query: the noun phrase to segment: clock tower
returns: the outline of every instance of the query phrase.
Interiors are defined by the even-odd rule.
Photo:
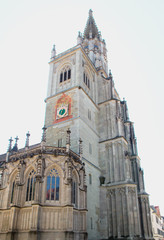
[[[114,82],[111,72],[108,73],[108,67],[106,43],[98,29],[93,16],[92,10],[89,10],[89,15],[83,35],[79,32],[77,40],[77,45],[70,49],[57,55],[56,50],[54,45],[51,54],[51,58],[49,63],[50,67],[46,105],[45,125],[47,129],[46,141],[46,145],[50,146],[61,147],[66,145],[65,139],[68,127],[71,132],[71,150],[78,154],[79,152],[79,138],[83,143],[83,155],[82,160],[85,164],[86,173],[87,195],[87,225],[88,239],[92,240],[103,239],[152,239],[152,233],[149,208],[149,199],[144,187],[143,171],[140,165],[140,159],[137,152],[137,146],[133,123],[129,118],[127,104],[125,100],[121,100],[114,86]],[[82,201],[81,195],[79,198]]]

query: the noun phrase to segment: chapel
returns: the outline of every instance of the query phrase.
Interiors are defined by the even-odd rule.
[[[137,143],[134,130],[134,125],[129,117],[126,99],[121,100],[115,87],[112,74],[108,67],[107,51],[106,44],[95,22],[92,10],[89,10],[89,14],[83,34],[79,31],[77,39],[77,45],[57,55],[54,44],[49,63],[49,74],[47,96],[45,101],[46,105],[45,123],[40,144],[30,145],[30,132],[26,134],[25,148],[18,149],[18,137],[15,138],[15,142],[12,146],[12,138],[9,139],[8,151],[0,156],[0,240],[74,240],[137,239],[153,239],[150,215],[149,196],[145,190],[143,172],[137,150]]]

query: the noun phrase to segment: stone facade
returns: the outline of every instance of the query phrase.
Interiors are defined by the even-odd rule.
[[[48,165],[48,160],[55,166],[60,165],[62,180],[60,188],[63,195],[60,196],[61,203],[53,206],[46,206],[45,195],[45,185],[44,180],[38,183],[40,191],[36,189],[36,196],[42,193],[41,202],[30,206],[26,207],[24,211],[30,211],[26,215],[30,220],[33,212],[39,221],[32,225],[33,221],[27,220],[28,224],[24,224],[24,231],[27,230],[30,235],[33,228],[37,234],[41,234],[40,239],[53,239],[86,239],[88,234],[88,240],[109,239],[152,239],[152,232],[149,207],[149,198],[144,188],[143,171],[140,166],[140,159],[137,152],[137,146],[133,123],[129,119],[127,104],[125,100],[121,100],[115,88],[111,72],[108,73],[108,68],[106,44],[97,28],[91,10],[90,10],[84,34],[79,33],[76,46],[56,56],[56,51],[54,46],[51,53],[48,87],[46,102],[46,112],[45,116],[46,136],[45,149],[54,149],[51,151],[67,152],[67,155],[49,156],[48,151],[42,155]],[[70,181],[65,182],[65,172],[70,163],[68,159],[68,148],[70,148],[71,154],[79,158],[78,163],[71,162],[71,171],[75,168],[79,175],[76,179],[78,186],[78,205],[74,206],[71,201],[71,189],[73,185],[73,176]],[[6,215],[5,220],[10,218],[6,216],[14,216],[11,212],[16,210],[8,203],[11,181],[8,179],[8,190],[1,189],[2,196],[6,196],[6,205],[1,206]],[[18,230],[18,235],[22,234],[22,228],[18,227],[21,220],[17,219],[17,227],[10,228],[3,230],[2,226],[0,231],[5,232]],[[32,165],[36,161],[38,156],[36,159],[26,158],[26,165],[30,159]],[[71,138],[68,146],[68,128],[71,132]],[[10,160],[7,164],[12,166],[11,159],[12,153],[9,150]],[[84,179],[86,175],[87,195],[87,204],[86,201],[86,188]],[[60,215],[62,220],[60,222],[56,221],[56,217]],[[15,169],[19,161],[15,158]],[[24,208],[25,201],[21,204],[21,209]],[[9,178],[12,172],[7,172]],[[83,150],[81,146],[81,140],[83,143]],[[16,203],[20,203],[19,199]],[[34,211],[32,207],[36,207]],[[86,214],[86,207],[88,210]]]
[[[7,161],[1,165],[0,205],[0,240],[12,239],[16,240],[25,239],[39,240],[56,239],[60,240],[67,239],[87,239],[86,220],[86,213],[87,209],[86,196],[85,171],[84,164],[80,161],[80,156],[71,151],[67,142],[67,148],[59,148],[43,146],[43,142],[35,146],[25,149],[21,149],[19,152],[9,151],[7,156],[6,154]]]

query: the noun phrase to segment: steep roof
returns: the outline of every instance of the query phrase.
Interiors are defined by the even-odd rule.
[[[89,15],[86,25],[84,32],[84,38],[88,38],[86,39],[97,37],[99,36],[99,32],[97,26],[93,17],[92,11],[93,12],[90,8],[89,13]],[[91,38],[90,36],[91,34]]]

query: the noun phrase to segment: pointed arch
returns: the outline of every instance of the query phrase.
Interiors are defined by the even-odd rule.
[[[8,203],[10,204],[13,204],[14,202],[16,191],[16,179],[18,170],[16,169],[15,168],[11,174],[10,174],[9,179],[9,183],[10,183],[9,187],[10,191],[9,189]]]
[[[88,89],[92,89],[91,88],[92,74],[88,66],[85,66],[84,68],[83,77],[83,81],[88,88]]]
[[[75,172],[75,168],[72,172],[72,182],[71,195],[71,199],[72,205],[73,203],[76,207],[78,204],[78,192],[79,180],[79,176],[77,172],[76,170]]]
[[[56,164],[52,164],[46,171],[46,193],[45,200],[49,202],[59,201],[60,200],[61,184],[61,176],[63,175],[62,172],[61,168]]]
[[[62,63],[62,67],[61,65],[58,71],[59,77],[58,76],[59,80],[59,83],[62,84],[67,81],[70,80],[71,80],[71,75],[72,67],[70,63],[71,62],[65,62],[63,65]]]
[[[25,200],[26,202],[30,202],[34,200],[35,198],[35,193],[36,177],[36,170],[33,170],[35,169],[31,167],[28,170],[27,174],[26,172],[26,185]]]

